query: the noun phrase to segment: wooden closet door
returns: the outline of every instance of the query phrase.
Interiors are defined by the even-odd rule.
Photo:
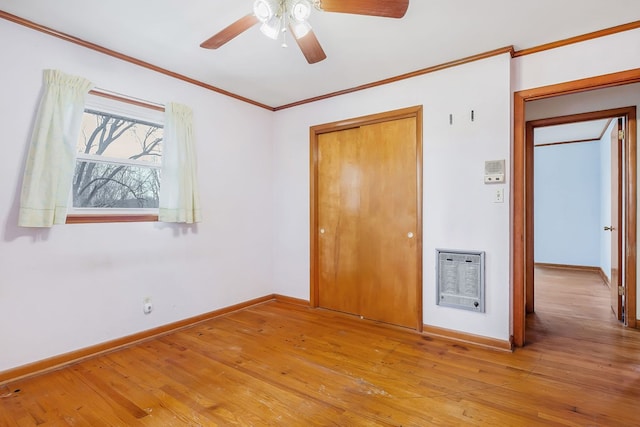
[[[389,323],[414,328],[418,325],[417,312],[417,268],[418,264],[417,237],[417,222],[416,118],[412,117],[372,124],[356,128],[318,135],[318,184],[317,188],[319,237],[318,241],[319,287],[319,306],[337,310]]]

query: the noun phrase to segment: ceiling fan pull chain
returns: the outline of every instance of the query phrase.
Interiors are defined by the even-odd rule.
[[[283,48],[287,48],[288,46],[286,42],[287,26],[287,15],[288,11],[285,9],[282,14],[282,30],[281,28],[282,34],[282,42],[281,47]]]

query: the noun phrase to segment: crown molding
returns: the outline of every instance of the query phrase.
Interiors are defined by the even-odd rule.
[[[39,24],[1,10],[0,11],[0,18],[61,39],[107,55],[200,87],[270,111],[278,111],[331,98],[388,84],[438,71],[472,62],[507,53],[514,57],[518,57],[556,48],[618,33],[640,28],[640,20],[602,30],[526,49],[515,51],[512,45],[422,69],[358,86],[341,90],[279,106],[273,107],[228,91],[187,76],[169,70],[139,59],[87,41]]]
[[[81,46],[133,64],[203,88],[271,111],[275,111],[273,107],[258,102],[189,77],[166,69],[136,58],[104,47],[70,35],[36,23],[17,16],[4,11],[0,10],[0,18],[7,20],[26,27],[46,34]]]
[[[515,52],[513,56],[516,57],[524,56],[569,45],[578,43],[618,33],[640,28],[640,21],[635,21],[630,23],[624,24],[593,32],[582,35],[561,40],[545,44],[530,48],[520,50]]]
[[[276,107],[273,109],[277,111],[330,98],[380,86],[411,78],[461,65],[499,55],[509,52],[513,57],[513,46],[508,46],[502,48],[474,55],[460,59],[429,67],[425,68],[386,79],[377,81],[351,88],[342,90],[319,96]]]

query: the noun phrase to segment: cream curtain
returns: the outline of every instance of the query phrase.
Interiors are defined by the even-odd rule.
[[[200,222],[200,207],[197,180],[197,169],[195,145],[192,121],[192,110],[187,106],[176,103],[170,103],[165,106],[164,138],[163,144],[161,185],[159,203],[159,222],[170,222],[191,223]]]
[[[76,146],[80,130],[86,93],[94,86],[91,82],[81,77],[67,75],[57,70],[44,70],[44,89],[31,139],[31,143],[25,167],[20,205],[18,224],[24,227],[50,227],[54,224],[65,223],[70,189],[75,168]]]

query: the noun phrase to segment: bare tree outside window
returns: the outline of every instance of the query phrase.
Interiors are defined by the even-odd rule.
[[[160,174],[160,165],[162,149],[163,128],[156,124],[147,123],[106,113],[87,110],[84,115],[81,135],[78,144],[78,155],[72,189],[73,204],[74,208],[96,208],[135,209],[157,208],[159,204]]]

